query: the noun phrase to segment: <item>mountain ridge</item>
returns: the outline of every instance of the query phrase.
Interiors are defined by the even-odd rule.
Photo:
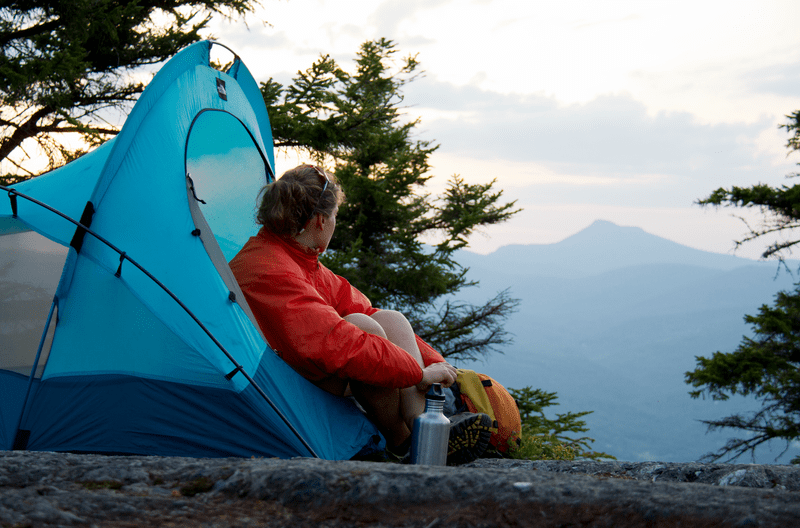
[[[495,269],[497,261],[513,261],[518,265],[503,271],[510,275],[526,275],[528,270],[522,269],[521,262],[536,269],[537,275],[559,277],[594,275],[619,268],[655,264],[684,264],[722,270],[728,270],[750,265],[779,267],[777,261],[760,261],[734,255],[716,253],[694,248],[649,233],[638,227],[621,226],[605,220],[597,220],[586,228],[558,242],[547,244],[512,244],[503,246],[488,254],[479,254],[465,249],[455,253],[454,260],[463,266],[485,271]],[[800,266],[800,260],[786,260],[789,270],[797,270]]]

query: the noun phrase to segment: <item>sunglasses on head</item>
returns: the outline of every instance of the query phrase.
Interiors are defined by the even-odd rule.
[[[328,186],[330,180],[328,179],[327,175],[324,170],[316,166],[311,166],[316,173],[324,179],[324,182],[322,192],[321,192],[314,209],[312,211],[312,216],[318,207],[325,192]]]
[[[327,189],[330,182],[327,175],[324,170],[319,167],[311,165],[306,165],[312,168],[324,181],[323,187],[321,192],[314,207],[311,212],[301,225],[302,225],[300,232],[301,234],[305,229],[305,225],[313,218],[321,203],[323,195]]]

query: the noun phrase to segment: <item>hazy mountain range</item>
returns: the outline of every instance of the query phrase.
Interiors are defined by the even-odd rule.
[[[697,250],[649,234],[638,228],[620,226],[599,220],[586,229],[556,244],[505,246],[486,256],[460,251],[455,260],[470,268],[469,277],[480,282],[480,287],[467,289],[458,297],[477,303],[506,288],[523,302],[506,326],[515,336],[515,342],[501,355],[496,353],[483,362],[460,365],[487,373],[509,388],[529,386],[557,392],[561,406],[549,408],[549,415],[571,411],[595,411],[586,418],[595,448],[625,460],[691,461],[721,446],[735,431],[709,434],[699,421],[757,408],[754,400],[737,399],[726,402],[690,399],[683,374],[696,367],[695,357],[734,350],[750,328],[743,322],[744,314],[756,314],[761,304],[771,304],[777,291],[793,288],[793,277],[774,262],[763,262]],[[786,445],[776,442],[771,449],[757,452],[759,463],[772,463]],[[796,445],[778,461],[785,463],[800,452]],[[796,271],[800,262],[790,261],[789,268]]]

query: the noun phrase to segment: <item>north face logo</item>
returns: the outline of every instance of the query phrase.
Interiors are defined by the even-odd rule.
[[[216,79],[217,91],[219,96],[222,100],[227,101],[227,92],[225,86],[225,81],[219,78]]]

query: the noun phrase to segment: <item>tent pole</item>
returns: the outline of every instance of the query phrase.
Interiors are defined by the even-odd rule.
[[[40,340],[32,369],[29,378],[27,387],[15,433],[14,449],[24,450],[26,447],[17,447],[19,437],[23,419],[25,414],[32,385],[41,355],[48,331],[50,327],[55,308],[57,304],[57,297],[54,297]],[[27,444],[27,438],[24,443]]]

